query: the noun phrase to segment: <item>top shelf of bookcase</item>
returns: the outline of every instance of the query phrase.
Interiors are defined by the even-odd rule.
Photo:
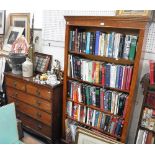
[[[134,65],[134,61],[123,59],[119,58],[121,59],[110,58],[103,56],[98,56],[90,54],[81,53],[69,52],[69,54],[75,55],[79,57],[92,60],[106,62],[106,63],[110,63],[124,65]]]

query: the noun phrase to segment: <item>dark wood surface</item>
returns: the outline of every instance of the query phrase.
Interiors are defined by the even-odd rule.
[[[10,73],[5,73],[5,79],[6,89],[7,99],[8,103],[14,102],[16,107],[17,117],[17,118],[21,119],[22,122],[25,129],[30,132],[39,136],[46,139],[48,142],[53,143],[60,143],[61,133],[62,102],[62,83],[53,87],[48,85],[43,85],[37,84],[32,81],[32,77],[30,78],[24,78],[20,75],[15,75],[9,72]]]
[[[83,29],[86,31],[97,31],[97,30],[105,32],[117,32],[127,34],[131,34],[138,35],[138,39],[136,55],[134,61],[125,60],[123,59],[117,60],[109,58],[104,57],[81,54],[71,52],[71,54],[74,54],[80,57],[86,58],[92,60],[103,61],[116,64],[131,65],[133,65],[133,75],[131,81],[130,90],[126,92],[127,91],[122,91],[128,93],[129,93],[127,111],[127,113],[124,120],[124,125],[122,133],[122,136],[120,137],[120,141],[124,143],[126,143],[129,129],[131,121],[134,104],[138,86],[137,82],[138,76],[139,75],[140,75],[142,64],[141,57],[142,59],[143,55],[142,49],[144,37],[145,29],[146,26],[149,21],[149,19],[145,17],[128,17],[120,16],[122,17],[114,16],[93,16],[95,17],[87,16],[65,16],[66,23],[65,40],[65,54],[64,63],[65,61],[64,68],[64,75],[63,96],[63,106],[62,127],[62,139],[65,139],[65,126],[66,112],[67,90],[67,81],[70,79],[67,74],[68,68],[68,63],[69,45],[69,31],[75,28]],[[76,79],[72,79],[80,82],[84,82]],[[112,90],[120,91],[122,90],[113,89]],[[98,84],[93,84],[94,86],[98,86]],[[106,88],[109,89],[111,88]]]

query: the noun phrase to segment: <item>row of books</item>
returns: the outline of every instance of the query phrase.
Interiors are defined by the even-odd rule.
[[[114,58],[119,59],[117,58],[122,58],[127,59],[134,60],[136,51],[138,37],[135,35],[131,35],[127,34],[127,35],[120,33],[113,32],[109,33],[101,32],[102,31],[90,32],[82,32],[77,29],[75,30],[71,30],[70,33],[69,47],[69,51],[79,53],[83,53],[96,55]]]
[[[150,73],[150,84],[155,84],[155,61],[151,60],[149,61]]]
[[[133,66],[116,65],[108,63],[105,63],[97,61],[93,61],[85,59],[81,59],[81,58],[70,55],[69,56],[69,63],[68,76],[92,83],[101,84],[104,86],[108,87],[117,88],[125,90],[129,90],[130,88],[131,79],[132,79]]]
[[[103,113],[97,110],[92,109],[85,106],[80,105],[72,102],[71,101],[67,101],[67,115],[75,120],[80,121],[78,122],[84,123],[93,127],[95,127],[111,134],[117,136],[121,136],[124,120],[120,118],[115,116],[111,116]]]
[[[141,126],[153,131],[155,131],[155,110],[151,109],[145,107],[143,111],[142,121],[141,122]]]
[[[102,88],[93,86],[86,84],[80,83],[75,81],[69,80],[68,83],[68,97],[74,101],[75,102],[81,102],[87,105],[92,105],[97,107],[101,109],[101,110],[108,111],[115,115],[124,116],[125,116],[125,104],[127,107],[128,95],[125,93],[121,93],[114,91],[106,90]]]
[[[136,144],[155,144],[155,135],[151,132],[145,130],[139,129],[137,137]]]

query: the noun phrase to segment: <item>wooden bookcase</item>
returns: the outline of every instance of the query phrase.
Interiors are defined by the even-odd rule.
[[[142,50],[145,28],[148,21],[148,18],[144,17],[132,17],[104,16],[96,16],[92,17],[88,16],[65,16],[66,23],[65,42],[65,56],[64,63],[65,61],[64,70],[64,76],[63,97],[63,108],[62,129],[62,138],[65,142],[65,120],[66,118],[71,119],[90,128],[94,129],[102,133],[112,137],[124,143],[126,142],[132,113],[132,109],[134,104],[136,92],[137,82],[137,80],[141,65]],[[79,83],[83,83],[99,87],[104,87],[100,84],[94,84],[74,78],[68,77],[68,55],[78,56],[78,57],[91,60],[114,64],[119,65],[129,65],[133,66],[133,75],[131,80],[130,91],[115,88],[105,87],[105,89],[110,90],[127,93],[129,95],[128,97],[127,112],[124,119],[124,125],[122,131],[122,133],[120,137],[110,135],[109,133],[103,132],[103,131],[99,129],[73,119],[73,118],[66,115],[66,103],[68,100],[72,100],[67,97],[67,84],[68,80],[78,81]],[[137,47],[135,59],[132,61],[121,58],[122,59],[116,59],[103,56],[99,56],[88,54],[82,53],[78,53],[70,52],[69,49],[70,31],[74,29],[79,28],[89,32],[93,31],[114,32],[137,35],[138,37]],[[90,105],[86,105],[83,103],[77,103],[97,110],[99,110],[98,111],[107,113],[110,115],[114,115],[98,108]]]
[[[149,80],[147,79],[146,78],[144,82],[143,80],[142,86],[143,84],[143,94],[144,96],[142,105],[141,110],[139,121],[138,125],[135,139],[135,143],[139,143],[138,144],[143,141],[146,144],[150,144],[155,143],[155,130],[151,129],[149,129],[151,128],[149,127],[154,128],[155,125],[149,125],[151,126],[146,125],[142,125],[143,117],[145,109],[146,108],[150,110],[155,110],[155,101],[154,103],[155,95],[155,84],[150,84]],[[146,133],[146,135],[145,137],[143,132],[144,130]],[[140,135],[139,130],[143,131]],[[153,115],[151,119],[153,118],[155,121],[154,117]],[[138,138],[138,134],[139,132],[139,137]],[[143,138],[144,135],[145,138]],[[153,141],[151,140],[154,139]]]

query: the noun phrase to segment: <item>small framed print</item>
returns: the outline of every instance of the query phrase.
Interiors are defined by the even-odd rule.
[[[102,135],[93,131],[83,128],[79,126],[78,126],[76,130],[76,141],[75,139],[76,144],[124,144],[118,141],[116,141],[116,140],[104,135]]]
[[[23,35],[25,36],[29,44],[30,42],[30,13],[11,13],[10,16],[10,26],[21,27],[25,28],[24,29]]]
[[[42,50],[42,29],[33,29],[33,40],[34,48],[35,52],[41,52]]]
[[[0,10],[0,35],[3,35],[5,30],[5,25],[6,11],[4,10]]]
[[[43,73],[48,72],[46,71],[51,69],[52,56],[50,55],[40,53],[36,52],[34,54],[34,69],[36,73]]]
[[[7,33],[7,34],[4,40],[3,50],[6,51],[10,52],[11,50],[12,45],[16,39],[22,35],[24,30],[24,28],[20,27],[10,27],[8,32]]]

